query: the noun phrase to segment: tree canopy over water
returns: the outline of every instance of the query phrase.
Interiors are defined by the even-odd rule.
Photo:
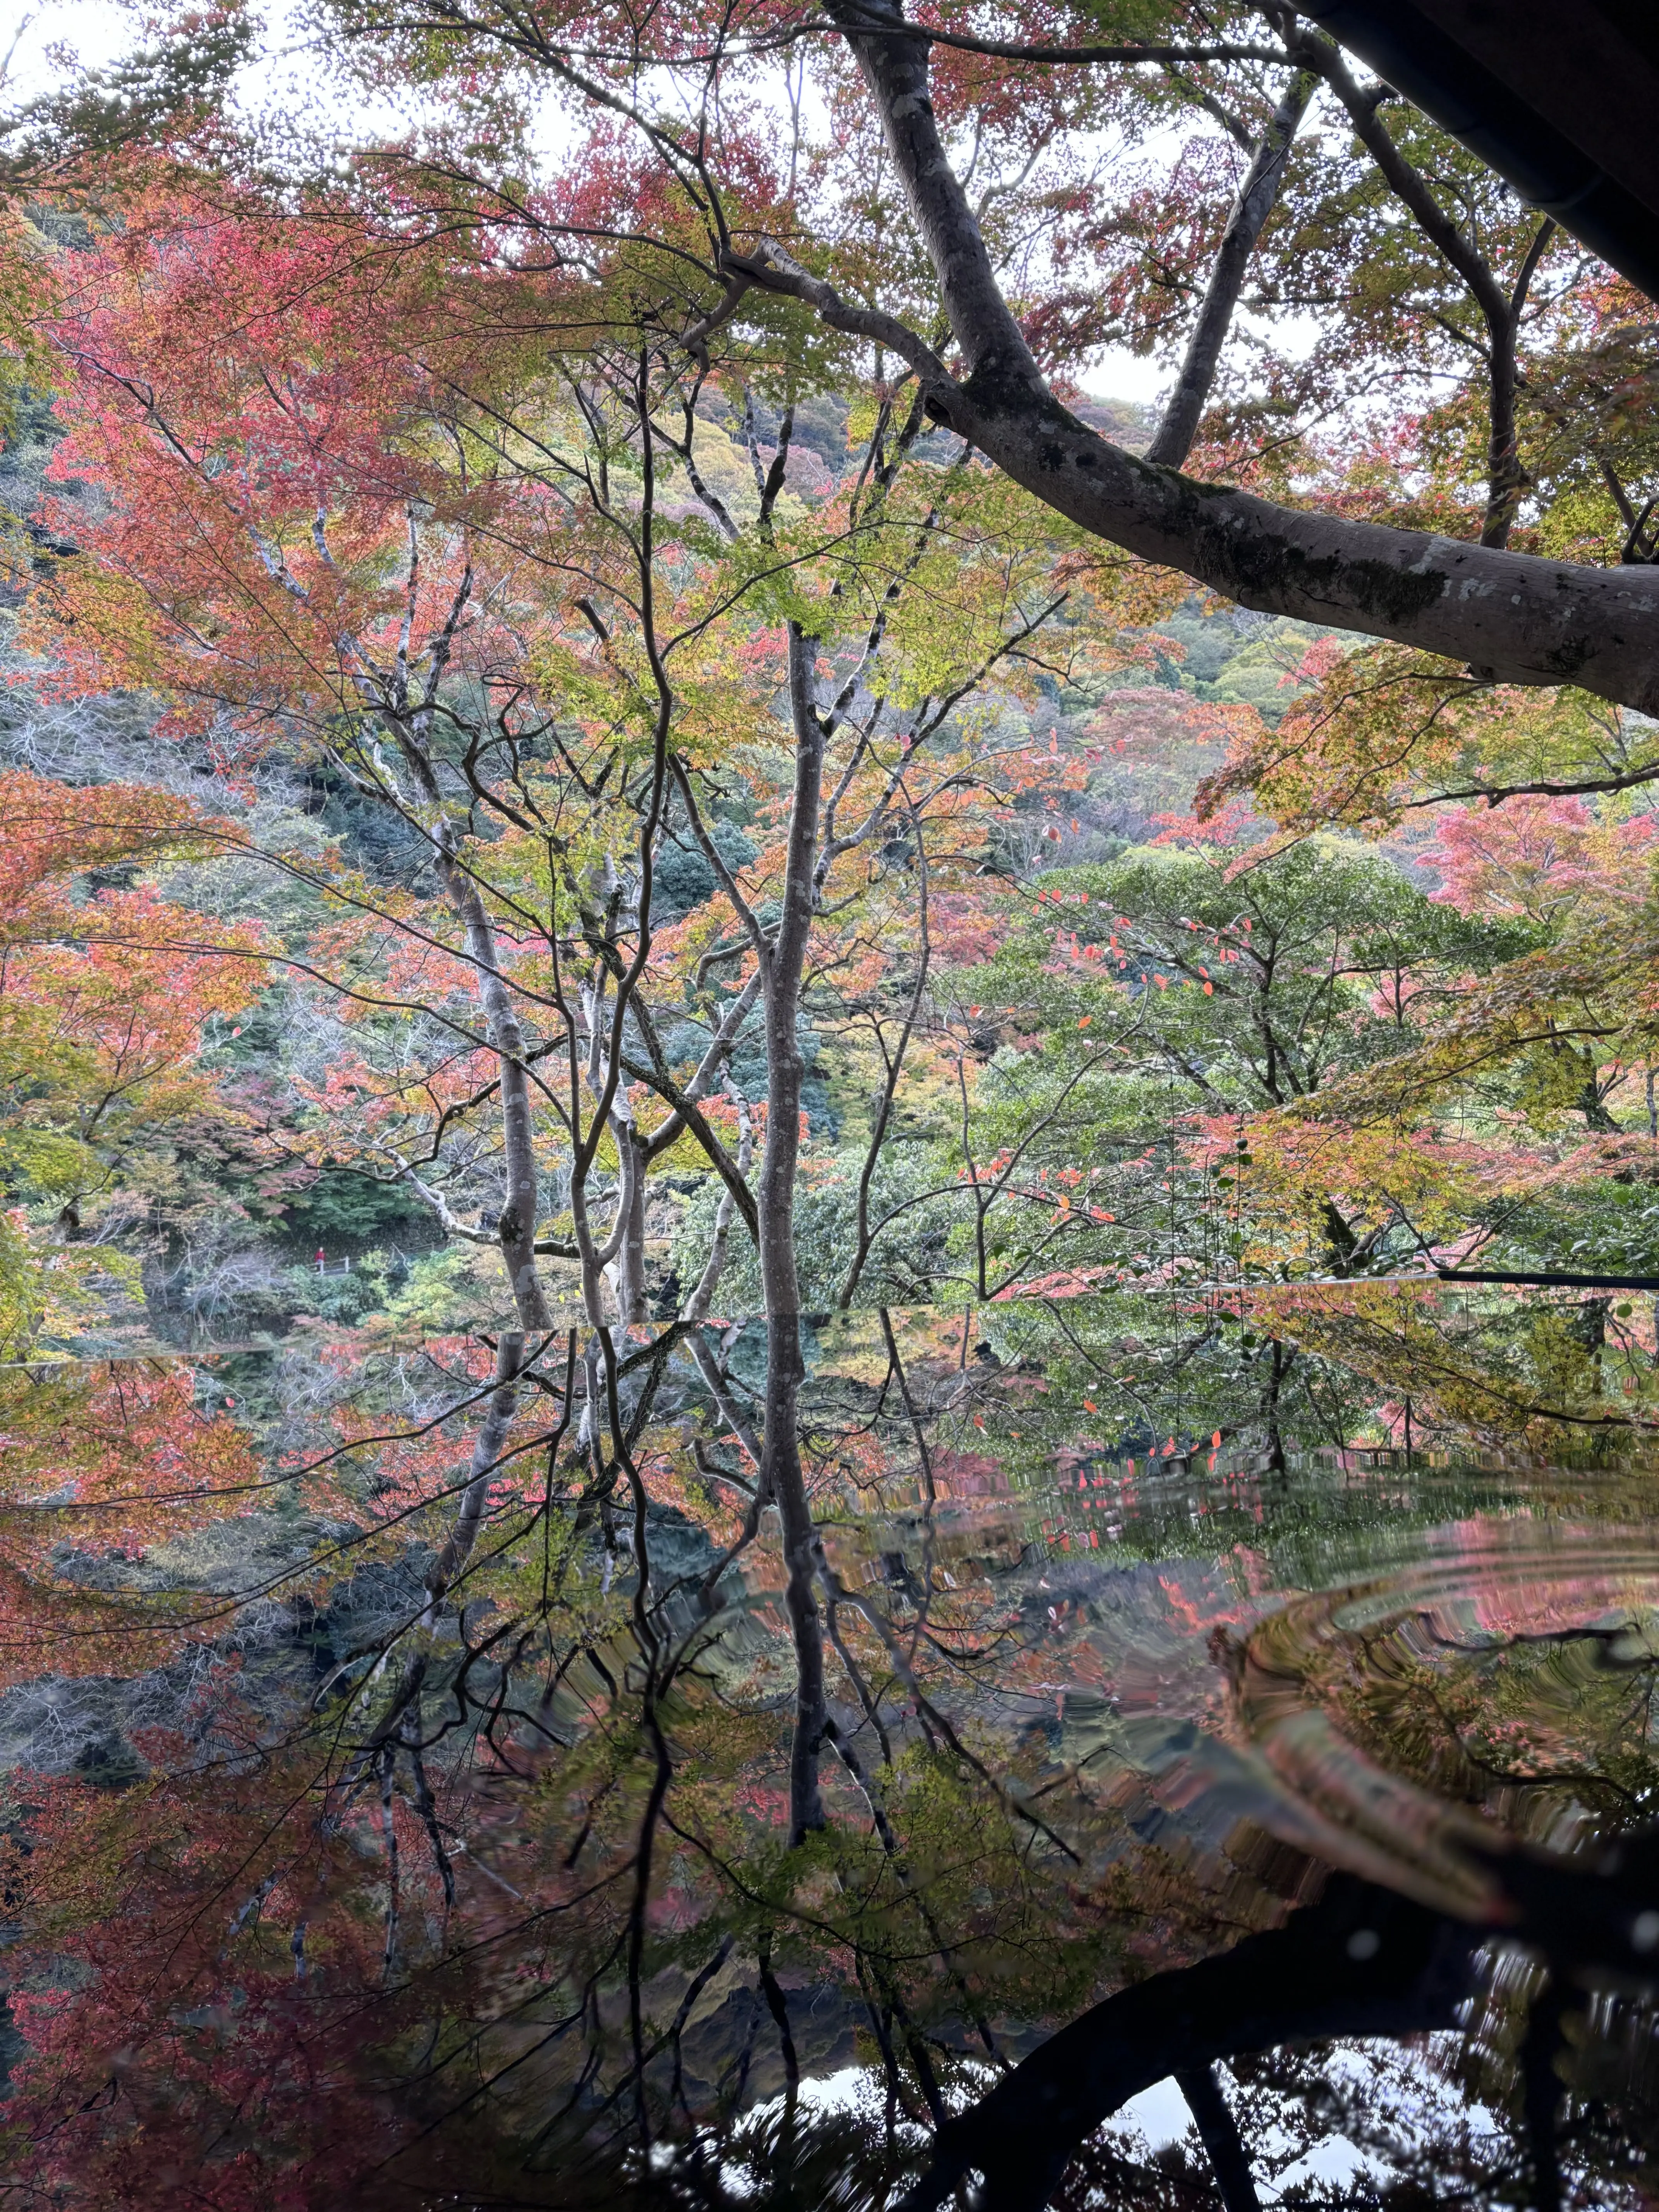
[[[1291,8],[1103,4],[1061,11],[327,5],[274,32],[234,9],[163,22],[128,60],[13,102],[0,218],[0,1727],[11,2074],[0,2120],[20,2204],[1074,2203],[1646,2204],[1655,2187],[1652,1454],[1659,1377],[1654,307],[1573,234]],[[1097,396],[1127,355],[1168,374],[1156,405]]]

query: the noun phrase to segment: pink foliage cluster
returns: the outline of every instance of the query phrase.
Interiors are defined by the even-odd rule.
[[[1431,896],[1465,913],[1508,914],[1548,922],[1571,902],[1590,897],[1598,902],[1639,896],[1645,886],[1657,824],[1652,815],[1638,815],[1620,823],[1601,823],[1580,798],[1527,795],[1492,808],[1451,806],[1438,819],[1438,842],[1421,856],[1441,872],[1442,885]]]

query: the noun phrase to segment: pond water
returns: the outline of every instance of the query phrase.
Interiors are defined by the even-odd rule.
[[[555,1336],[509,1359],[490,1339],[409,1344],[323,1334],[243,1350],[17,1370],[0,1381],[6,2088],[0,2131],[19,2204],[860,2206],[1648,2206],[1659,2196],[1659,1526],[1645,1448],[1590,1431],[1543,1455],[1470,1433],[1369,1444],[1310,1354],[1281,1395],[1282,1343],[1211,1376],[1126,1335],[1122,1310],[1078,1301],[993,1314],[860,1315],[805,1328],[798,1442],[812,1528],[795,1542],[757,1492],[769,1347],[759,1324]]]

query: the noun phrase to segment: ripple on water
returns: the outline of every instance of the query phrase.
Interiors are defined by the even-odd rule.
[[[1606,1496],[1577,1517],[1554,1494],[1441,1519],[1389,1511],[1323,1547],[1276,1544],[1271,1510],[1231,1546],[1170,1544],[1151,1559],[1113,1544],[1062,1553],[1054,1531],[1018,1577],[1034,1638],[1027,1669],[999,1701],[1006,1726],[1024,1730],[1047,1700],[1054,1765],[1129,1813],[1137,1834],[1220,1866],[1257,1863],[1263,1836],[1444,1909],[1483,1915],[1494,1899],[1486,1860],[1515,1837],[1568,1849],[1659,1813],[1659,1760],[1650,1722],[1659,1669],[1659,1526],[1610,1514]]]

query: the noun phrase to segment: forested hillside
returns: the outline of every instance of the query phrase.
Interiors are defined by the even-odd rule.
[[[757,1212],[781,1033],[798,1164],[790,1202],[799,1310],[978,1302],[1129,1285],[1200,1293],[1464,1265],[1623,1276],[1659,1270],[1642,961],[1602,951],[1644,927],[1651,824],[1642,789],[1402,810],[1367,752],[1411,715],[1412,683],[1328,630],[1240,611],[1068,540],[910,404],[781,396],[763,360],[689,369],[643,393],[622,358],[478,357],[466,313],[422,270],[366,321],[336,233],[283,228],[252,253],[236,210],[193,222],[192,262],[172,263],[165,212],[100,244],[77,226],[45,258],[77,371],[18,405],[5,456],[15,547],[7,620],[9,1328],[14,1349],[240,1344],[350,1326],[418,1335],[524,1311],[527,1267],[544,1304],[624,1322],[763,1310]],[[1601,740],[1640,755],[1638,721],[1501,690],[1436,710],[1460,752]],[[799,809],[802,713],[813,728],[817,849],[787,989],[769,1008],[754,934],[776,929]],[[1582,1373],[1550,1342],[1528,1350],[1508,1391],[1595,1389],[1603,1344],[1638,1354],[1644,1317],[1592,1298]],[[456,349],[427,416],[409,414],[408,347]],[[1374,1382],[1399,1360],[1347,1305]],[[237,287],[248,339],[225,360],[218,321]]]
[[[59,1038],[95,1055],[70,1085],[41,1084],[44,1039],[9,1097],[9,1158],[21,1227],[57,1246],[88,1246],[107,1276],[80,1318],[79,1342],[210,1345],[279,1335],[298,1321],[447,1328],[499,1310],[506,1287],[486,1234],[501,1201],[500,1147],[433,1085],[460,1081],[441,1007],[366,1004],[361,968],[341,969],[342,899],[374,902],[383,963],[437,890],[421,827],[321,750],[282,739],[240,759],[143,687],[65,681],[64,643],[39,629],[40,595],[54,592],[100,498],[52,411],[38,404],[18,422],[6,452],[9,495],[33,543],[12,594],[4,748],[17,803],[76,815],[70,791],[116,825],[133,809],[134,854],[99,867],[71,846],[11,858],[101,926],[118,928],[114,893],[145,893],[181,916],[151,970],[179,1029],[134,1039],[130,1007],[35,1006],[72,1024]],[[1074,1072],[1046,1031],[1086,1019],[1051,982],[1044,902],[1078,902],[1083,867],[1099,908],[1144,881],[1147,924],[1182,890],[1182,855],[1212,842],[1190,819],[1197,783],[1222,762],[1230,725],[1212,702],[1283,714],[1313,633],[1185,599],[1158,625],[1115,632],[1103,654],[1086,620],[1071,620],[1054,556],[1036,556],[1034,590],[1057,605],[1040,660],[989,669],[940,720],[953,750],[931,795],[949,845],[935,860],[900,811],[864,831],[857,870],[873,914],[854,977],[827,959],[799,1017],[816,1306],[984,1294],[963,1230],[962,1076],[988,1130]],[[720,859],[753,901],[779,778],[763,756],[730,765],[705,826],[714,857],[672,808],[653,856],[653,921],[705,950],[721,935]],[[702,1275],[722,1182],[682,1139],[645,1185],[644,1291],[653,1316],[672,1317]],[[758,513],[755,472],[775,459],[778,415],[747,395],[750,434],[718,393],[697,416],[693,447],[701,485],[739,521]],[[829,401],[790,436],[776,505],[799,529],[825,528],[824,507],[857,479],[845,403]],[[1189,1088],[1153,1095],[1171,1066],[1141,1037],[1097,1062],[1115,1086],[1141,1081],[1118,1148],[1169,1140],[1194,1103]],[[769,1085],[760,1010],[751,1006],[733,1031],[714,1112],[763,1115]],[[1050,1227],[1051,1206],[1021,1183],[999,1196],[997,1249],[1013,1262]],[[714,1030],[684,985],[663,1033],[668,1081],[695,1070]],[[752,1259],[732,1251],[721,1304],[741,1311],[758,1297]],[[981,974],[978,956],[1017,930],[1019,972]],[[220,930],[239,948],[216,974],[192,948]],[[1131,1001],[1153,985],[1116,959],[1105,970]],[[852,1281],[865,1171],[869,1248]],[[212,819],[209,848],[167,829]],[[909,1030],[890,1089],[883,1048]],[[763,661],[750,711],[768,709]],[[1085,1215],[1057,1243],[1067,1261]],[[1120,1256],[1097,1236],[1090,1264]],[[124,980],[134,940],[117,937]],[[555,1257],[550,1279],[576,1291]]]

